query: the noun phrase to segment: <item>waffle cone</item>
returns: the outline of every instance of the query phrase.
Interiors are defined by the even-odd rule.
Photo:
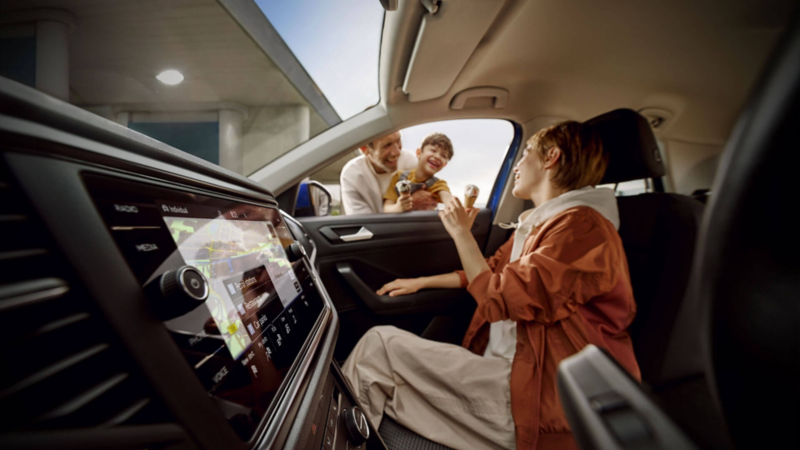
[[[472,208],[477,198],[477,196],[465,196],[465,199],[464,204],[465,208]]]

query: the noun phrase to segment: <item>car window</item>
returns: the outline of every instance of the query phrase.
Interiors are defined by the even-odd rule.
[[[0,30],[0,76],[30,86],[162,142],[243,175],[249,175],[314,136],[379,102],[378,63],[384,11],[378,1],[346,0],[239,1],[227,0],[196,2],[83,2],[57,1],[4,2],[0,7],[4,20]],[[60,12],[56,16],[31,8],[41,3]],[[46,33],[36,23],[49,23]]]
[[[453,155],[445,167],[435,174],[437,178],[446,181],[452,194],[463,201],[465,188],[471,184],[479,187],[479,195],[474,205],[478,207],[485,207],[509,147],[514,137],[514,126],[506,120],[492,119],[464,119],[435,122],[418,125],[400,130],[403,151],[414,154],[426,137],[433,133],[442,133],[449,138],[453,146]],[[341,195],[340,176],[345,165],[353,159],[363,157],[360,149],[355,149],[326,167],[311,175],[310,179],[319,182],[327,188],[332,197],[331,214],[336,215],[344,214]]]
[[[596,187],[603,188],[609,188],[615,191],[615,196],[620,197],[637,195],[640,194],[655,191],[655,184],[652,178],[643,178],[645,179],[632,180],[624,182],[599,185]],[[657,140],[662,159],[665,161],[665,165],[668,165],[665,155],[663,142]]]
[[[615,184],[606,184],[596,186],[599,188],[609,188],[615,191],[615,195],[619,197],[636,195],[647,192],[652,192],[650,179],[641,179],[637,180],[628,181]]]

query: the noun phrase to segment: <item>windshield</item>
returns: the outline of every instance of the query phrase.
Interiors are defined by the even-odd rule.
[[[0,28],[0,75],[40,90],[141,133],[243,175],[250,174],[314,136],[378,103],[378,59],[384,11],[379,3],[356,0],[294,1],[258,0],[211,0],[90,2],[78,0],[13,0],[0,3],[3,22]]]
[[[257,0],[256,2],[321,90],[343,121],[378,103],[379,99],[378,82],[378,57],[382,28],[383,10],[378,1],[350,0],[325,1],[311,0],[293,0],[289,2],[272,0]]]

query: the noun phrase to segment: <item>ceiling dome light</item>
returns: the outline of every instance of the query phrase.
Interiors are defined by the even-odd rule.
[[[166,70],[155,77],[163,83],[169,85],[176,85],[180,83],[184,80],[184,76],[176,70]]]

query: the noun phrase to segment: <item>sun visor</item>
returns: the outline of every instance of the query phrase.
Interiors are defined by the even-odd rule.
[[[506,0],[444,0],[439,3],[435,13],[426,13],[423,17],[411,57],[403,86],[403,90],[408,96],[410,102],[425,101],[443,96],[450,88],[499,12]]]

